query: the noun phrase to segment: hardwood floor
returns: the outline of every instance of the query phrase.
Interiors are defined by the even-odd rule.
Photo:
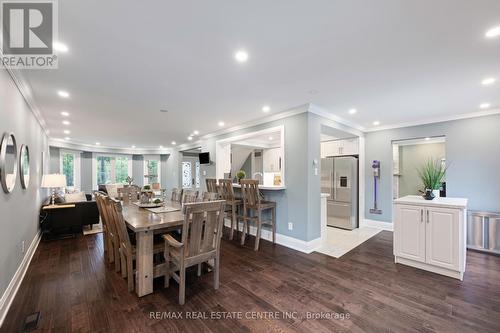
[[[103,263],[102,235],[98,234],[40,244],[2,328],[1,332],[19,332],[26,316],[38,310],[42,313],[37,332],[333,332],[500,332],[500,258],[469,251],[464,282],[393,263],[392,246],[392,232],[382,232],[339,259],[316,253],[306,255],[262,240],[259,252],[253,252],[253,238],[243,248],[238,245],[238,238],[229,242],[226,235],[222,244],[220,290],[214,291],[212,273],[205,273],[199,279],[194,271],[190,271],[187,282],[185,306],[177,305],[178,285],[172,280],[169,289],[163,289],[163,279],[155,280],[155,294],[140,298],[128,292],[126,281]],[[187,319],[186,316],[218,314],[224,311],[241,313],[243,319]],[[308,319],[302,317],[308,312],[330,314],[335,312],[349,314],[349,319]],[[183,319],[151,319],[150,312],[171,313],[179,312]],[[252,311],[264,316],[264,311],[278,312],[279,318],[251,319]],[[296,316],[283,317],[286,311],[296,312]]]

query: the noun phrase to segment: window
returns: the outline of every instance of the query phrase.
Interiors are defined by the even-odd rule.
[[[160,162],[160,158],[155,156],[155,157],[151,156],[153,157],[145,157],[144,162],[144,175],[145,177],[144,184],[146,184],[161,183]]]
[[[80,187],[80,159],[79,152],[66,151],[62,150],[60,153],[60,172],[66,176],[67,186],[68,190],[74,190]]]
[[[98,188],[98,185],[105,184],[126,183],[127,176],[132,176],[132,160],[131,156],[125,155],[94,155],[93,164],[94,176],[95,174],[94,183],[94,188]]]

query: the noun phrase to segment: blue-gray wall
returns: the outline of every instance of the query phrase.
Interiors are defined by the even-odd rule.
[[[366,184],[365,194],[366,198],[365,217],[369,219],[392,222],[392,141],[396,140],[437,136],[446,136],[446,156],[448,168],[447,177],[447,196],[469,198],[469,209],[500,212],[500,115],[493,115],[484,117],[473,118],[425,125],[371,132],[366,134],[365,150],[366,154],[366,174],[365,178]],[[371,170],[371,160],[381,160],[381,173],[379,203],[379,208],[383,210],[383,215],[370,214],[369,210],[373,204],[373,180]]]

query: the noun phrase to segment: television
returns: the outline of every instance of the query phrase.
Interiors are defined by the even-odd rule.
[[[209,152],[202,152],[204,153],[199,153],[199,163],[202,164],[210,164],[210,157]]]

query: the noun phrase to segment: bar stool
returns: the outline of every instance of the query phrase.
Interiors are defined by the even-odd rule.
[[[246,232],[248,232],[249,226],[249,222],[256,219],[256,226],[257,230],[254,250],[258,251],[261,234],[262,225],[270,225],[272,228],[272,232],[273,244],[275,244],[276,236],[276,202],[261,200],[259,193],[258,185],[259,181],[257,180],[246,180],[242,179],[240,182],[242,191],[243,201],[243,215],[241,217],[244,222],[241,240],[241,245],[245,243]],[[271,220],[262,220],[262,211],[266,210],[271,208]],[[257,216],[250,214],[252,210]]]
[[[225,211],[226,217],[230,218],[231,222],[231,226],[229,239],[232,240],[234,235],[234,225],[236,225],[236,231],[239,232],[239,226],[237,216],[237,207],[241,205],[242,201],[236,198],[234,194],[233,185],[231,179],[219,179],[219,194],[222,200],[226,200]]]
[[[217,179],[207,178],[206,180],[206,184],[207,192],[218,193]]]

